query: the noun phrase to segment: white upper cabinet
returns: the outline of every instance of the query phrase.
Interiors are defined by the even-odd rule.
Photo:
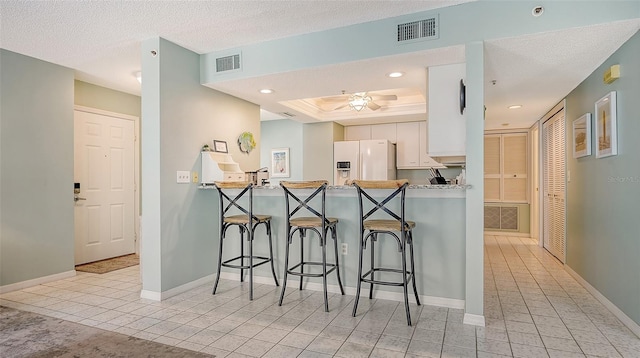
[[[428,99],[427,103],[428,143],[428,155],[437,157],[446,156],[465,156],[466,128],[465,118],[460,112],[460,81],[465,79],[466,65],[463,63],[448,65],[428,67]]]
[[[421,143],[420,139],[420,122],[407,122],[403,123],[396,123],[396,129],[397,137],[396,152],[397,158],[396,162],[397,168],[401,169],[414,168],[420,166]]]
[[[372,139],[371,134],[371,125],[360,125],[356,126],[349,126],[345,127],[345,140],[367,140]],[[373,139],[378,139],[377,137]]]
[[[371,125],[371,139],[386,139],[393,143],[397,143],[397,132],[396,123],[388,123],[386,124],[379,124]]]

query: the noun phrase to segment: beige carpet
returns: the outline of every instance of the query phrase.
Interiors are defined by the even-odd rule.
[[[0,357],[7,358],[75,358],[82,357],[101,358],[158,357],[205,358],[212,357],[210,355],[133,337],[51,317],[0,306]]]
[[[94,262],[75,266],[75,270],[78,271],[101,274],[121,269],[139,264],[139,256],[136,254],[131,254]]]

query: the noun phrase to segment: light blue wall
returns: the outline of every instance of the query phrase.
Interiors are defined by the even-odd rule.
[[[11,284],[74,270],[73,179],[73,108],[74,74],[73,70],[12,52],[0,49],[0,169],[0,287]]]
[[[74,80],[74,103],[78,105],[118,113],[131,115],[137,117],[141,117],[141,100],[140,96],[133,95],[81,81]]]
[[[271,185],[277,185],[280,180],[303,180],[303,158],[304,154],[303,137],[303,128],[304,124],[287,119],[280,120],[261,121],[261,135],[263,139],[260,152],[260,167],[268,167],[271,174],[271,150],[278,148],[289,148],[290,156],[290,172],[291,176],[288,178],[270,178]]]
[[[571,173],[571,179],[567,184],[567,255],[566,264],[638,324],[640,324],[640,242],[638,234],[640,230],[639,210],[640,196],[640,142],[637,137],[640,132],[640,32],[636,34],[609,58],[582,83],[567,96],[566,107],[567,142],[567,168]],[[617,118],[618,156],[595,159],[596,139],[592,131],[592,156],[575,159],[571,156],[572,121],[586,113],[594,113],[594,103],[612,90],[617,92]],[[613,64],[620,64],[621,78],[609,85],[602,83],[603,72]],[[593,121],[592,129],[596,127]]]
[[[176,184],[176,171],[183,170],[200,172],[200,149],[204,143],[212,144],[213,138],[227,141],[229,153],[243,170],[256,170],[259,165],[259,147],[248,155],[241,153],[236,143],[237,136],[246,130],[259,135],[256,142],[260,143],[259,106],[199,85],[199,55],[160,38],[143,41],[142,52],[142,70],[144,74],[142,110],[143,117],[142,126],[142,200],[143,212],[142,223],[143,289],[154,292],[162,292],[210,275],[214,272],[218,238],[217,231],[217,196],[215,192],[198,190],[198,183]],[[158,54],[155,58],[150,52],[154,48]]]
[[[344,128],[340,125],[332,122],[320,123],[311,123],[305,124],[287,119],[261,122],[261,133],[263,140],[261,154],[261,166],[271,167],[270,157],[272,148],[290,148],[290,164],[291,178],[273,178],[269,181],[275,186],[281,180],[326,180],[332,183],[333,179],[333,143],[344,138]]]

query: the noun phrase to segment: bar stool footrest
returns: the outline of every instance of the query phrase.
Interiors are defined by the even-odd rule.
[[[307,265],[318,266],[322,266],[322,262],[301,262],[287,269],[288,274],[304,277],[323,277],[323,273],[303,273],[292,271],[302,266]],[[327,275],[335,270],[337,266],[333,263],[327,263],[326,265],[327,269],[326,273]]]
[[[376,272],[386,272],[397,273],[401,274],[404,272],[400,269],[384,268],[374,268],[363,274],[360,280],[363,282],[383,285],[394,286],[404,286],[405,282],[380,281],[374,279],[366,278]],[[406,271],[406,277],[405,275],[406,284],[408,284],[414,277],[413,273],[409,271]]]
[[[246,255],[241,255],[243,256],[238,256],[227,260],[222,262],[221,266],[238,269],[248,269],[252,267],[248,264],[244,265],[231,264],[230,262],[242,259],[249,260],[250,256]],[[253,256],[253,266],[254,268],[261,265],[265,264],[271,261],[271,259],[263,256]]]

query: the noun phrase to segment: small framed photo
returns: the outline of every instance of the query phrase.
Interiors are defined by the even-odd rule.
[[[591,155],[591,113],[587,113],[573,121],[573,157],[578,158]]]
[[[227,141],[226,143],[226,141],[214,140],[213,139],[214,146],[213,148],[215,152],[228,153]]]
[[[290,177],[289,156],[289,148],[278,148],[276,149],[272,149],[271,154],[271,177]]]
[[[603,97],[595,103],[595,122],[596,154],[596,158],[600,158],[617,155],[617,133],[616,92],[612,91]]]

